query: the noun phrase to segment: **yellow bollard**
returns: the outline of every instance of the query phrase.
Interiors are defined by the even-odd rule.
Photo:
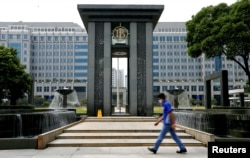
[[[100,109],[98,109],[97,117],[100,118],[102,118],[102,110]]]

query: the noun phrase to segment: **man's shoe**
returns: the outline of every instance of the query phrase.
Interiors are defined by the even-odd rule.
[[[155,154],[156,154],[156,150],[152,148],[149,148],[148,146],[148,150],[154,153]]]
[[[185,149],[181,149],[183,150],[178,150],[175,152],[181,154],[182,153],[186,153],[188,151]]]

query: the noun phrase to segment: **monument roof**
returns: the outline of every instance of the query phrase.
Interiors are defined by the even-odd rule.
[[[94,21],[96,22],[100,21],[101,22],[109,21],[114,22],[152,22],[153,24],[153,28],[155,27],[164,9],[164,5],[95,5],[87,4],[89,5],[82,4],[78,4],[78,10],[84,25],[87,30],[88,30],[88,22]]]

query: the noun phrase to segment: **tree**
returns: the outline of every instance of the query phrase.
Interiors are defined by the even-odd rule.
[[[16,49],[0,46],[0,101],[2,101],[2,99],[7,97],[10,101],[10,105],[16,105],[16,103],[17,99],[22,98],[23,98],[25,93],[29,93],[31,89],[32,85],[32,80],[29,74],[25,72],[24,67],[20,62],[18,58],[17,57],[17,51]]]
[[[196,15],[192,16],[192,19],[186,23],[187,31],[187,37],[186,39],[188,47],[188,52],[189,56],[194,57],[198,57],[203,53],[209,58],[224,55],[230,60],[232,60],[238,64],[245,72],[250,82],[250,73],[248,59],[249,61],[250,45],[250,0],[240,0],[235,3],[229,6],[224,3],[219,4],[215,6],[209,6],[201,9]]]

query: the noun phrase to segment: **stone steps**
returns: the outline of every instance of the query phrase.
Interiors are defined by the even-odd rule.
[[[48,147],[123,147],[142,146],[153,146],[153,143],[154,145],[156,139],[104,139],[106,140],[102,139],[58,139],[48,144]],[[182,139],[182,142],[187,146],[204,146],[202,143],[193,139]],[[162,146],[177,146],[175,142],[171,139],[164,139],[161,145]]]
[[[158,118],[152,117],[124,117],[126,116],[122,117],[118,117],[112,116],[114,117],[102,117],[100,118],[90,117],[84,121],[87,122],[151,122],[156,120]]]
[[[126,129],[121,129],[107,130],[103,129],[105,130],[94,130],[90,129],[82,130],[77,130],[75,129],[71,130],[66,129],[65,131],[64,129],[64,133],[158,133],[161,131],[159,130],[142,130],[144,129],[140,130],[136,130]],[[179,133],[186,131],[181,129],[176,129],[176,132]]]
[[[154,126],[155,118],[134,118],[130,117],[126,118],[116,118],[110,118],[88,118],[83,122],[70,128],[64,130],[64,132],[56,137],[56,139],[48,144],[48,147],[123,147],[146,146],[153,146],[159,134],[162,125]],[[204,144],[196,140],[188,134],[184,133],[184,130],[176,129],[178,135],[186,146],[204,146]],[[160,146],[178,146],[174,141],[169,134],[168,134]]]
[[[142,133],[139,132],[135,133],[64,133],[56,137],[58,139],[156,139],[159,134],[160,133]],[[182,139],[193,139],[193,137],[185,133],[178,133],[178,136]],[[169,135],[167,135],[166,138],[171,138],[171,136]]]

